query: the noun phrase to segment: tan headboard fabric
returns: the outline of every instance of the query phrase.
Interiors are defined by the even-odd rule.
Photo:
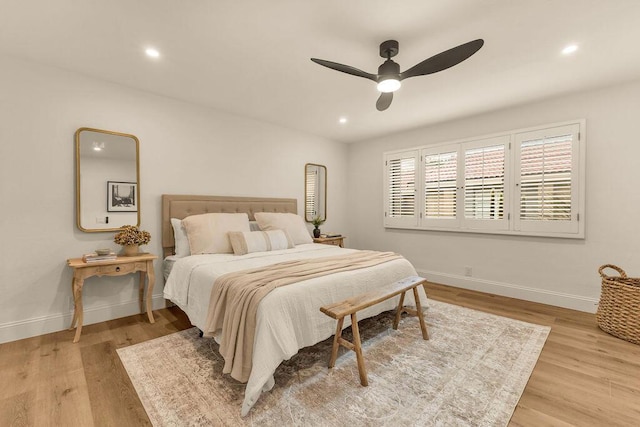
[[[247,213],[251,221],[255,220],[253,212],[272,212],[297,213],[297,200],[284,198],[263,198],[219,196],[177,195],[162,195],[162,243],[164,257],[173,254],[174,245],[174,237],[170,219],[175,218],[182,219],[191,215],[210,213]]]

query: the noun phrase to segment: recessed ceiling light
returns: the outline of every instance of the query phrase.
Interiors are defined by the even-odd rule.
[[[153,48],[147,48],[145,51],[146,55],[153,58],[158,58],[160,55],[159,51]]]
[[[347,123],[347,119],[346,117],[342,117],[340,118],[339,119],[339,123],[343,124]]]
[[[577,51],[578,50],[578,46],[576,44],[572,44],[567,46],[562,50],[562,53],[566,55],[571,54]]]

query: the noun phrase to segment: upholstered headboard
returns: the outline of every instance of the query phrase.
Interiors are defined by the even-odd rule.
[[[166,195],[162,196],[162,239],[163,253],[165,257],[174,254],[174,235],[170,220],[174,218],[182,219],[191,215],[210,213],[247,213],[251,221],[255,220],[253,212],[274,212],[297,213],[297,200],[284,198],[265,198],[218,196],[178,195]]]

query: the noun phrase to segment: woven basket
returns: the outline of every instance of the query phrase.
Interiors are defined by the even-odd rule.
[[[621,268],[610,264],[600,266],[598,271],[602,278],[601,296],[596,315],[597,324],[604,331],[617,337],[636,344],[640,344],[640,278],[629,278]],[[608,267],[618,272],[619,276],[608,276],[602,271]]]

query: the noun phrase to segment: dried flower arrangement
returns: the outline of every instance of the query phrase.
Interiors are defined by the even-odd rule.
[[[114,242],[121,245],[125,246],[130,245],[144,245],[150,243],[151,236],[148,231],[141,230],[136,226],[130,225],[126,225],[121,227],[121,231],[117,233],[114,237]]]

